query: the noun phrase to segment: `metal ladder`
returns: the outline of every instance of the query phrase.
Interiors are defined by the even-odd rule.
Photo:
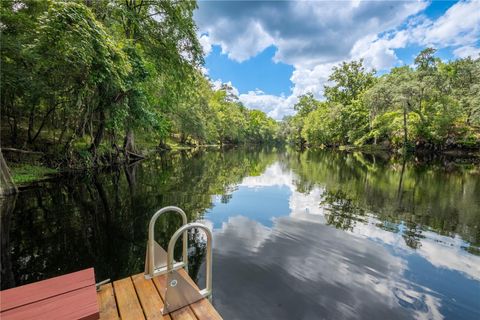
[[[174,206],[168,206],[157,211],[152,217],[149,224],[145,266],[145,278],[148,279],[165,274],[167,278],[164,307],[161,314],[167,314],[197,301],[203,298],[211,298],[212,292],[212,233],[204,224],[198,223],[187,223],[187,216],[183,210]],[[188,274],[188,243],[187,231],[194,228],[202,229],[207,237],[206,260],[206,288],[199,291],[190,284],[177,270],[183,267]],[[154,229],[157,219],[166,212],[177,212],[182,218],[182,226],[174,233],[169,242],[167,252],[154,240]],[[183,235],[182,263],[174,261],[174,251],[176,242],[181,235]]]

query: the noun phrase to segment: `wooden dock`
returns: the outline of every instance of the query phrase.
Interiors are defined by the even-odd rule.
[[[94,320],[99,318],[99,307],[96,299],[95,280],[94,271],[92,267],[84,270],[7,290],[0,291],[0,319],[5,320],[13,320],[46,319],[50,320],[71,319]]]
[[[43,319],[47,320],[80,319],[85,320],[106,319],[134,319],[192,320],[223,319],[207,299],[203,299],[164,316],[161,312],[164,304],[164,297],[166,285],[166,275],[156,277],[151,280],[146,280],[143,273],[102,285],[99,291],[95,291],[95,280],[93,268],[92,268],[4,291],[0,291],[0,319],[13,320]],[[198,288],[193,281],[184,270],[180,268],[179,273],[198,290]]]
[[[203,299],[164,316],[161,312],[164,304],[164,296],[166,285],[166,275],[156,277],[151,280],[146,280],[143,273],[116,281],[101,286],[97,294],[97,299],[100,310],[100,319],[154,319],[177,320],[188,320],[223,319],[207,299]],[[198,289],[194,282],[182,268],[178,272],[183,276]]]

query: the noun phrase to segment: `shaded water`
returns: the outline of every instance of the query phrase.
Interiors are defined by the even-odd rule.
[[[214,304],[225,319],[330,319],[349,318],[378,319],[472,319],[480,317],[480,169],[474,165],[454,165],[448,162],[423,164],[414,161],[404,162],[377,156],[327,151],[306,151],[239,149],[222,152],[213,150],[160,156],[134,165],[101,172],[71,175],[42,183],[2,202],[2,289],[11,287],[94,266],[98,281],[108,278],[114,280],[143,271],[148,220],[161,206],[174,205],[182,207],[191,220],[202,220],[214,230],[213,290]],[[190,275],[203,285],[204,271],[202,266],[205,246],[200,235],[192,233],[190,254]],[[159,220],[156,231],[159,242],[165,247],[170,236],[180,225],[173,215]]]

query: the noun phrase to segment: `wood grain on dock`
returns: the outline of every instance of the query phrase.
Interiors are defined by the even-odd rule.
[[[183,320],[202,320],[209,319],[216,320],[222,318],[207,298],[202,299],[188,306],[182,308],[167,315],[162,315],[161,310],[164,304],[164,296],[166,285],[166,275],[156,277],[150,280],[146,280],[143,273],[116,281],[111,284],[102,285],[100,290],[97,294],[97,298],[100,311],[100,319],[148,319]],[[183,269],[178,272],[197,289],[198,288],[193,281]]]
[[[0,292],[0,319],[5,320],[22,320],[36,319],[56,320],[71,319],[94,320],[99,318],[99,306],[97,306],[94,271],[92,267],[84,270],[6,290]]]

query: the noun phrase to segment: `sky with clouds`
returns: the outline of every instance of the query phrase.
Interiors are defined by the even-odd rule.
[[[428,46],[438,49],[437,56],[445,60],[470,56],[476,57],[480,52],[480,0],[450,1],[422,0],[400,1],[371,1],[349,0],[327,1],[204,1],[200,0],[195,14],[200,40],[206,55],[205,71],[214,83],[230,83],[238,93],[240,99],[247,107],[262,110],[275,119],[281,119],[286,115],[293,114],[293,106],[300,95],[311,91],[317,98],[322,99],[323,89],[333,66],[342,61],[363,58],[367,66],[383,73],[394,67],[411,63],[420,50]]]

